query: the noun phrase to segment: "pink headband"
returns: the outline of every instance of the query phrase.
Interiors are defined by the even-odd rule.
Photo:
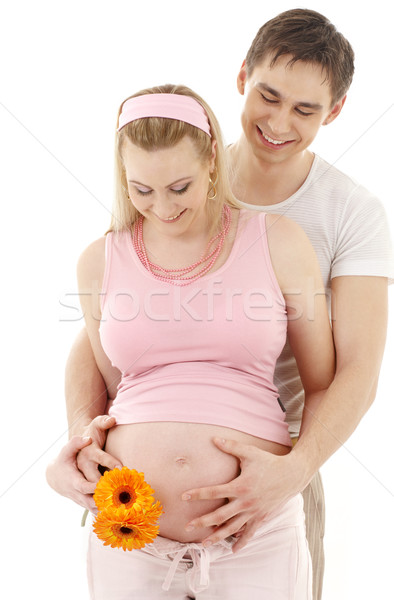
[[[119,119],[118,131],[132,121],[148,117],[159,117],[172,119],[182,121],[190,124],[200,129],[206,133],[211,137],[209,121],[206,113],[203,107],[194,98],[185,95],[158,93],[160,94],[147,94],[131,98],[124,102]]]

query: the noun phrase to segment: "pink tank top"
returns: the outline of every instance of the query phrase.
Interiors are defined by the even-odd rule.
[[[132,244],[130,232],[108,233],[106,241],[106,263],[102,294],[102,316],[100,331],[102,345],[111,362],[123,373],[117,395],[110,412],[119,424],[172,421],[211,424],[232,428],[264,439],[291,446],[290,436],[273,378],[276,361],[286,340],[287,319],[284,299],[275,276],[270,258],[265,229],[265,214],[240,211],[236,238],[229,257],[219,269],[205,275],[189,285],[179,286],[164,283],[154,278],[139,261]]]

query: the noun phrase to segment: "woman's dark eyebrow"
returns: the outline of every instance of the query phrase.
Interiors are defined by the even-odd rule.
[[[260,82],[256,84],[256,87],[269,93],[273,96],[279,99],[283,98],[281,94],[276,90],[264,83]],[[312,103],[301,101],[294,103],[295,106],[300,106],[314,110],[318,111],[323,109],[322,105],[318,103]]]

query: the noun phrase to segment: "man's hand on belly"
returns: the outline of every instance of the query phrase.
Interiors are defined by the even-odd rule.
[[[83,435],[92,438],[92,444],[80,451],[77,457],[77,466],[79,470],[84,476],[86,480],[93,483],[97,483],[100,478],[101,474],[98,468],[99,465],[105,469],[123,468],[120,461],[103,450],[106,441],[108,430],[116,424],[115,418],[106,416],[97,416],[84,430]]]
[[[85,430],[83,437],[75,436],[67,443],[48,467],[46,474],[49,485],[60,494],[69,498],[92,512],[97,512],[93,498],[93,494],[97,483],[101,475],[98,469],[99,464],[106,469],[121,468],[120,461],[102,450],[107,434],[107,430],[115,424],[115,419],[103,416],[95,418]]]
[[[227,503],[215,511],[202,516],[190,522],[185,530],[190,531],[198,528],[217,526],[216,531],[203,541],[204,546],[208,546],[238,533],[238,539],[233,548],[234,553],[244,547],[264,521],[271,513],[289,500],[304,488],[307,483],[300,485],[300,477],[290,453],[283,456],[276,455],[253,446],[230,440],[215,439],[214,441],[218,448],[239,458],[241,467],[241,474],[228,484],[219,485],[185,491],[181,498],[186,501],[221,499],[228,499]]]

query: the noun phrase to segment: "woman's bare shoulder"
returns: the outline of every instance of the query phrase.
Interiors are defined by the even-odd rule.
[[[297,285],[301,280],[307,276],[312,276],[315,278],[320,278],[320,271],[316,255],[312,245],[307,235],[304,231],[301,226],[294,221],[282,215],[276,214],[267,214],[266,221],[267,238],[271,255],[271,259],[279,282],[281,286]]]
[[[266,219],[267,233],[274,243],[278,237],[282,244],[286,243],[286,239],[288,240],[287,244],[291,244],[295,242],[304,243],[310,245],[309,239],[301,226],[293,220],[284,215],[272,213],[266,213]]]
[[[77,274],[79,283],[85,285],[93,281],[102,281],[105,265],[105,251],[106,237],[102,236],[88,245],[83,251],[80,256],[77,265]]]

